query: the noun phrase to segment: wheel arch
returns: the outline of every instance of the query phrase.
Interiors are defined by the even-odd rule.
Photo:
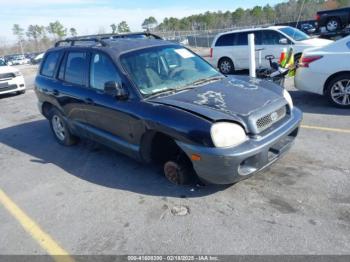
[[[338,72],[333,74],[327,78],[323,87],[323,94],[325,95],[327,89],[330,82],[335,78],[343,74],[349,74],[350,76],[350,71],[340,71]]]
[[[178,146],[174,138],[162,132],[155,130],[147,130],[143,135],[141,139],[140,148],[140,152],[141,158],[144,162],[148,163],[153,162],[164,162],[165,160],[169,160],[172,156],[176,155],[182,152],[184,153],[182,149]]]
[[[47,119],[49,116],[50,110],[54,107],[56,107],[51,103],[46,101],[42,103],[41,108],[42,113]]]

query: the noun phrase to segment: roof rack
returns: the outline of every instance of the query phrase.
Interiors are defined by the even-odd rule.
[[[133,36],[136,36],[143,35],[147,37],[152,37],[155,39],[162,39],[160,36],[153,34],[149,32],[132,32],[134,33],[113,34],[106,34],[88,35],[73,37],[68,38],[64,40],[61,40],[55,43],[55,47],[58,47],[62,45],[60,44],[67,43],[71,46],[75,46],[77,42],[89,42],[93,41],[97,44],[99,44],[102,46],[107,46],[107,44],[104,40],[110,40],[122,38],[133,38]]]
[[[69,38],[70,39],[87,39],[96,38],[102,40],[110,39],[127,38],[131,38],[134,36],[143,35],[148,37],[152,37],[156,39],[162,39],[161,37],[152,33],[148,32],[128,32],[130,33],[112,34],[104,34],[88,35],[80,36]]]
[[[107,45],[102,39],[96,38],[82,38],[79,37],[75,38],[68,38],[64,40],[61,40],[55,43],[55,47],[57,47],[61,46],[62,43],[67,43],[71,46],[76,46],[76,43],[79,42],[94,42],[100,44],[102,46],[107,46]]]

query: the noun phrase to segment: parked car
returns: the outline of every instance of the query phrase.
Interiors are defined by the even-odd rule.
[[[319,29],[325,28],[328,32],[335,32],[340,30],[344,28],[350,24],[350,7],[346,7],[348,8],[344,8],[329,10],[321,11],[317,12],[316,17],[317,22]]]
[[[276,84],[244,76],[236,77],[225,77],[198,55],[178,44],[156,39],[117,39],[113,40],[98,40],[95,45],[57,45],[46,53],[35,81],[35,90],[40,111],[50,122],[52,131],[59,144],[72,145],[77,141],[77,137],[85,137],[99,142],[138,160],[146,162],[156,161],[163,164],[166,177],[171,181],[178,184],[187,182],[195,172],[203,182],[218,184],[230,184],[253,175],[274,162],[289,149],[297,134],[302,115],[301,111],[294,107],[289,93]]]
[[[309,35],[314,34],[316,32],[316,28],[311,24],[309,23],[305,23],[300,26],[301,31],[302,31]]]
[[[11,55],[13,56],[8,56],[7,59],[7,64],[10,65],[20,65],[27,64],[29,63],[29,59],[28,59],[23,55]]]
[[[45,53],[41,53],[37,55],[31,59],[31,64],[40,64],[43,58]]]
[[[338,107],[350,108],[350,36],[349,36],[324,47],[307,50],[305,50],[300,60],[299,66],[296,72],[295,81],[295,87],[298,89],[326,96],[332,104]]]
[[[17,92],[18,94],[22,94],[25,93],[25,84],[23,76],[18,69],[15,68],[7,65],[4,60],[0,60],[0,95],[8,93]]]
[[[271,26],[271,27],[248,29],[232,31],[219,34],[214,40],[211,48],[210,63],[219,69],[223,74],[231,74],[236,70],[249,68],[249,59],[248,34],[255,33],[255,39],[256,49],[261,51],[261,57],[265,57],[268,55],[272,55],[277,58],[279,57],[283,49],[290,46],[294,48],[295,60],[299,59],[303,50],[307,48],[327,45],[332,42],[331,40],[312,38],[303,32],[295,28],[287,26]],[[258,66],[269,67],[268,61],[263,59],[261,65],[259,65],[258,55],[256,55],[256,62]]]

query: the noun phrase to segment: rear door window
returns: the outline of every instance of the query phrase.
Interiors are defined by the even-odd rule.
[[[227,34],[220,36],[216,42],[215,46],[232,46],[234,43],[235,34],[233,33],[231,34]]]
[[[78,85],[83,86],[86,84],[86,80],[88,68],[88,62],[87,53],[85,52],[77,52],[73,51],[75,52],[69,52],[65,60],[65,64],[63,68],[62,66],[59,73],[60,80],[61,79],[69,83],[75,84]]]
[[[55,52],[48,53],[43,63],[41,71],[41,75],[49,77],[53,77],[54,75],[55,69],[59,60],[60,56],[60,52],[57,51]]]
[[[248,34],[253,33],[251,32],[239,32],[241,33],[237,33],[236,36],[234,45],[241,46],[248,45]]]

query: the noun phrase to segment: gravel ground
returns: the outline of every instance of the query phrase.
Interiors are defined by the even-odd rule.
[[[158,167],[138,163],[124,156],[89,141],[83,141],[73,147],[62,147],[56,143],[49,129],[48,122],[37,112],[35,95],[32,89],[36,68],[23,66],[21,70],[25,74],[28,90],[25,95],[8,95],[0,97],[0,188],[70,254],[350,254],[350,163],[349,159],[350,133],[343,133],[302,128],[294,146],[288,154],[265,172],[254,177],[231,186],[176,186],[169,184]],[[297,106],[304,111],[303,125],[350,129],[350,111],[331,108],[323,97],[298,91],[293,88],[292,81],[287,84]],[[46,254],[37,243],[4,208],[0,205],[0,254]]]

